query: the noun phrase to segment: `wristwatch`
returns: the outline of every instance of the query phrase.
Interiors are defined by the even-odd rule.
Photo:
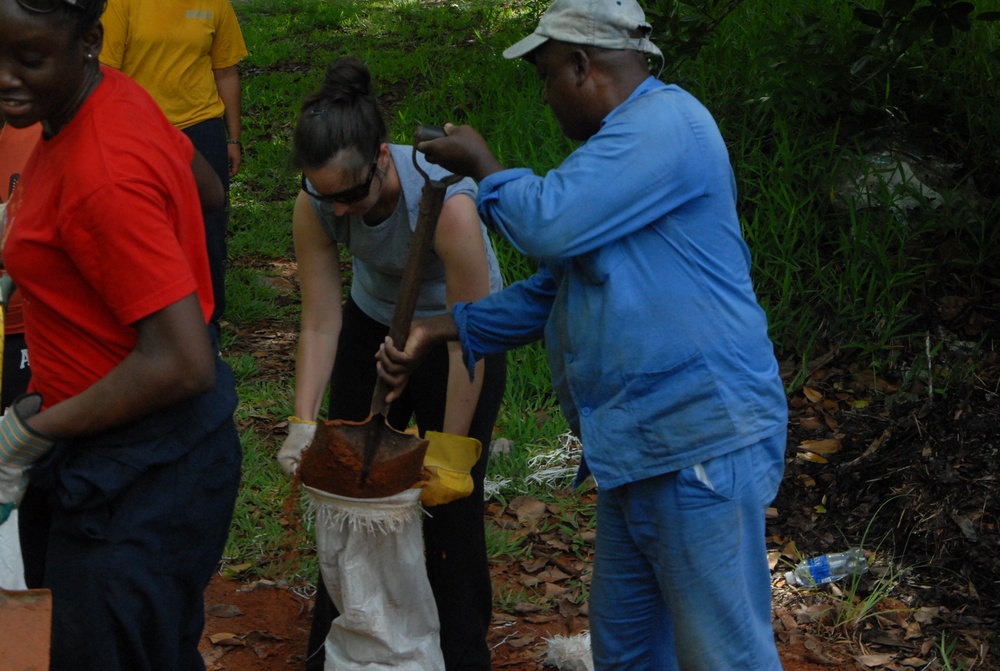
[[[227,139],[227,144],[232,145],[240,145],[241,143],[242,142],[238,139]]]

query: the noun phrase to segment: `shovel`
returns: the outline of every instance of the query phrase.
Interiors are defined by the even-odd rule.
[[[384,401],[390,387],[380,378],[376,382],[369,417],[361,422],[338,420],[320,422],[313,440],[303,454],[299,471],[302,483],[315,489],[350,498],[381,498],[391,496],[410,488],[425,477],[422,468],[429,441],[410,433],[400,432],[387,423],[388,404]],[[418,164],[416,145],[423,141],[444,136],[444,131],[441,127],[419,126],[415,134],[413,161],[415,168],[426,179],[422,191],[417,224],[401,280],[401,288],[388,334],[397,347],[405,345],[419,294],[423,263],[431,249],[438,219],[442,209],[447,187],[460,180],[461,176],[454,175],[440,181],[432,180]]]
[[[48,589],[40,589],[17,591],[11,591],[0,589],[0,667],[12,671],[44,671],[49,669],[52,606],[51,593]]]

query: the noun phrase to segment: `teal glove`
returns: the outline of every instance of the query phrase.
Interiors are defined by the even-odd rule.
[[[6,521],[14,507],[20,503],[27,485],[26,471],[34,462],[45,454],[54,446],[55,442],[34,431],[24,421],[38,413],[42,405],[42,398],[39,393],[18,396],[0,419],[0,524]]]

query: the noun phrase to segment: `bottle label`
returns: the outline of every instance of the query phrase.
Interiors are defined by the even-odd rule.
[[[823,555],[821,556],[812,558],[808,560],[809,569],[814,581],[818,585],[832,582],[836,579],[830,575],[830,568],[827,556]]]

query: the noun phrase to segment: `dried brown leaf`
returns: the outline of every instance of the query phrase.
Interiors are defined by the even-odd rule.
[[[895,660],[895,655],[888,653],[880,653],[876,654],[858,655],[853,658],[864,666],[871,668],[875,668],[887,665]]]
[[[247,644],[240,637],[232,633],[217,633],[209,636],[209,640],[215,645],[238,646],[244,646]]]
[[[538,557],[523,561],[520,564],[523,569],[528,573],[535,573],[546,566],[548,559],[544,557]]]
[[[569,575],[556,568],[550,568],[543,571],[537,576],[540,581],[549,582],[549,583],[562,581],[570,577]]]
[[[206,614],[213,617],[224,618],[229,618],[242,616],[245,614],[237,606],[230,604],[220,604],[222,603],[209,606],[206,611]]]
[[[815,454],[829,454],[838,452],[842,447],[841,441],[837,439],[823,439],[821,440],[803,440],[797,447],[797,449],[806,450]]]
[[[817,430],[823,428],[825,425],[822,419],[814,415],[799,418],[799,424],[801,428],[809,430]]]
[[[803,393],[810,402],[815,403],[821,400],[823,397],[822,393],[817,390],[810,387],[804,386],[803,389]]]
[[[534,526],[546,513],[546,505],[541,501],[536,498],[528,496],[518,496],[510,502],[509,507],[515,514],[519,523],[526,526]]]
[[[569,588],[552,583],[546,583],[543,590],[544,597],[552,599],[558,598],[563,596],[570,592],[570,588]]]

